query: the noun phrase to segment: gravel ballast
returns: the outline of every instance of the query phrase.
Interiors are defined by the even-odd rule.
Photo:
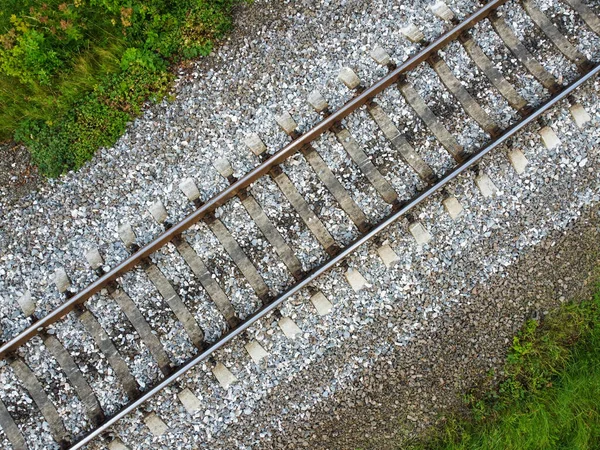
[[[506,276],[521,259],[574,225],[584,210],[594,211],[600,199],[598,81],[576,94],[593,119],[584,130],[578,130],[570,118],[566,102],[545,117],[563,143],[552,151],[544,148],[533,125],[512,143],[530,160],[524,174],[517,176],[501,148],[482,161],[478,168],[489,175],[499,191],[485,200],[474,185],[475,173],[464,173],[447,188],[464,206],[463,216],[454,222],[444,213],[439,194],[413,213],[433,236],[432,242],[419,248],[407,231],[405,221],[393,226],[382,236],[400,257],[397,266],[387,270],[377,255],[375,243],[362,247],[351,259],[314,283],[335,306],[329,316],[317,317],[306,290],[283,305],[280,312],[299,325],[303,333],[292,341],[282,334],[274,315],[259,322],[248,332],[270,355],[257,366],[248,358],[241,338],[192,371],[182,380],[113,429],[130,448],[297,448],[303,439],[315,447],[339,448],[319,441],[324,436],[334,439],[330,427],[311,432],[313,416],[334,407],[341,417],[356,406],[342,401],[362,389],[365,370],[387,364],[399,366],[424,348],[441,349],[441,327],[463,308],[471,308],[478,332],[490,323],[492,306],[472,288]],[[400,28],[414,21],[431,40],[447,26],[425,11],[426,2],[401,5],[378,1],[270,2],[262,0],[240,10],[238,31],[208,59],[181,70],[173,102],[152,106],[132,124],[114,148],[101,150],[82,171],[42,185],[39,191],[17,201],[0,199],[0,326],[4,340],[31,323],[21,313],[16,299],[29,290],[36,303],[39,318],[63,301],[52,282],[55,268],[64,267],[76,289],[95,279],[82,257],[87,249],[98,246],[109,267],[128,256],[115,231],[121,222],[132,223],[140,245],[149,241],[162,230],[146,209],[158,197],[164,202],[173,223],[192,210],[177,186],[184,177],[194,178],[205,200],[227,185],[211,164],[215,159],[227,156],[239,177],[259,161],[243,144],[245,133],[258,132],[272,152],[289,140],[276,126],[273,116],[287,109],[304,129],[319,118],[304,99],[316,87],[335,109],[352,95],[335,77],[342,66],[350,65],[367,85],[385,73],[367,57],[375,43],[385,44],[398,62],[418,48],[401,37]],[[171,358],[178,364],[194,353],[185,333],[140,270],[123,277],[122,285],[158,333]],[[307,270],[326,257],[299,218],[276,191],[273,181],[264,179],[251,190]],[[191,229],[184,235],[218,277],[229,280],[224,288],[241,318],[259,306],[257,298],[204,224]],[[350,116],[344,124],[404,197],[423,186],[394,159],[395,153],[364,111]],[[251,256],[268,285],[277,291],[292,280],[237,201],[216,212],[235,236],[252,242]],[[184,270],[184,263],[171,246],[152,257],[205,328],[208,338],[215,339],[224,326],[207,297]],[[373,223],[382,216],[386,208],[331,134],[322,136],[314,145]],[[429,103],[450,114],[444,123],[470,152],[487,139],[470,118],[455,109],[430,68],[423,65],[410,80]],[[320,199],[315,211],[340,243],[349,242],[356,230],[315,178],[300,176],[308,164],[299,156],[282,167],[308,201]],[[398,92],[390,88],[377,101],[402,131],[411,131],[410,141],[439,175],[453,163],[445,151],[428,137]],[[80,325],[67,321],[55,327],[64,346],[98,357],[88,377],[103,406],[123,404],[123,393],[101,376],[112,372]],[[156,367],[135,331],[106,316],[101,322],[115,342],[127,344],[140,352],[123,355],[136,378],[146,387],[159,377]],[[451,45],[442,55],[488,111],[497,99],[481,73],[468,78],[472,65],[459,45]],[[498,68],[509,67],[523,97],[540,99],[539,87],[506,53],[498,52]],[[546,67],[555,75],[570,80],[577,74],[549,44],[541,49]],[[202,408],[191,419],[175,395],[185,384],[201,400]],[[226,390],[218,385],[210,370],[216,360],[225,364],[239,380]],[[152,436],[141,420],[146,412],[156,411],[170,428],[161,437]],[[519,11],[509,14],[510,25],[529,42],[539,36]],[[344,279],[345,266],[361,271],[370,286],[355,294]],[[500,44],[482,29],[472,32],[484,50],[491,53]],[[118,316],[109,297],[99,296],[90,308],[99,318],[103,310]],[[437,399],[411,391],[416,410],[430,411]],[[525,306],[498,335],[516,329],[531,307]],[[448,2],[461,17],[477,7],[473,2]],[[78,405],[70,410],[69,428],[86,423]],[[8,372],[3,402],[21,389]],[[48,448],[47,434],[30,434],[32,448]],[[480,357],[499,364],[502,346]],[[504,125],[509,118],[505,104],[493,117]],[[411,411],[418,428],[433,421]],[[554,2],[539,1],[540,7],[562,14]],[[560,25],[569,31],[582,25],[571,18]],[[412,387],[410,377],[425,376],[415,368],[405,383]],[[459,354],[447,364],[465,364]],[[31,428],[43,427],[37,415]]]

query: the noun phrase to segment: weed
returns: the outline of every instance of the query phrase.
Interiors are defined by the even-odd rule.
[[[209,54],[214,44],[231,26],[231,9],[237,0],[4,0],[0,8],[0,141],[13,138],[26,144],[42,174],[53,177],[79,167],[91,158],[98,147],[112,145],[122,133],[127,122],[139,113],[145,101],[161,99],[167,91],[172,77],[168,70],[170,65],[183,59]]]
[[[596,294],[591,300],[565,305],[539,322],[532,319],[526,323],[519,335],[515,337],[504,368],[504,379],[497,388],[482,396],[470,394],[465,397],[471,409],[471,418],[464,418],[451,416],[440,431],[426,440],[413,445],[412,449],[479,450],[578,449],[583,450],[600,448],[600,353],[600,285]]]

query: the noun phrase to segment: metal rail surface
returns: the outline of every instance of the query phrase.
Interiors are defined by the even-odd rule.
[[[267,160],[208,201],[180,222],[167,230],[102,276],[74,295],[64,303],[5,343],[0,348],[0,359],[3,359],[45,328],[60,320],[75,308],[99,292],[110,283],[137,265],[145,258],[156,252],[199,221],[205,216],[234,197],[241,191],[266,174],[273,168],[295,154],[303,147],[316,139],[343,119],[399,80],[402,75],[424,62],[434,53],[442,48],[489,15],[494,10],[509,0],[493,0],[455,27],[441,36],[380,80],[352,99],[301,136],[274,154]]]
[[[440,80],[453,95],[456,103],[461,104],[465,112],[468,112],[465,103],[468,103],[469,95],[465,87],[460,86],[463,90],[463,96],[457,95],[457,89],[452,90],[449,86],[453,83],[456,89],[456,83],[461,84],[457,77],[450,79],[449,77],[443,78],[440,74],[438,70],[446,70],[447,73],[452,71],[447,67],[440,69],[440,64],[445,65],[443,58],[444,54],[438,54],[439,51],[447,47],[450,43],[458,41],[464,44],[465,49],[467,49],[466,41],[470,41],[471,49],[477,45],[469,30],[484,19],[489,18],[494,29],[504,42],[506,47],[511,51],[520,64],[526,67],[526,72],[532,74],[538,81],[542,77],[544,70],[541,64],[536,65],[537,59],[531,54],[527,50],[523,44],[519,49],[517,44],[521,44],[519,40],[506,32],[506,28],[503,29],[504,34],[498,33],[498,27],[502,27],[502,19],[498,19],[496,9],[507,3],[509,0],[491,0],[465,20],[459,23],[456,18],[448,19],[444,19],[451,24],[451,29],[430,43],[415,38],[413,42],[420,42],[424,47],[398,66],[387,56],[387,60],[383,58],[372,57],[380,64],[386,65],[388,69],[388,73],[369,87],[364,86],[358,82],[358,87],[354,88],[349,87],[352,83],[344,81],[347,87],[354,90],[354,96],[337,110],[331,111],[327,108],[324,110],[319,109],[311,102],[316,110],[323,113],[324,118],[318,122],[311,128],[300,135],[296,127],[293,132],[289,132],[284,126],[280,125],[292,139],[290,143],[284,146],[268,157],[263,152],[264,161],[250,171],[245,175],[238,179],[232,176],[223,175],[223,171],[218,169],[222,176],[228,179],[230,185],[218,193],[204,203],[198,200],[195,200],[196,209],[179,222],[172,225],[163,220],[157,219],[155,213],[151,211],[154,218],[160,223],[165,224],[165,230],[148,243],[139,248],[135,242],[135,235],[133,239],[134,243],[128,243],[122,238],[127,249],[131,251],[131,255],[119,263],[113,268],[106,272],[101,269],[96,269],[97,279],[76,293],[72,294],[67,291],[67,297],[63,303],[48,314],[42,318],[38,319],[29,326],[5,343],[0,346],[0,360],[6,359],[9,362],[20,362],[21,366],[28,366],[22,361],[26,361],[24,354],[28,350],[24,348],[17,353],[18,349],[30,340],[37,335],[45,336],[44,332],[48,327],[64,318],[68,314],[74,310],[81,314],[78,310],[84,305],[87,300],[100,293],[103,288],[108,288],[107,292],[112,295],[118,287],[123,295],[127,298],[127,291],[124,285],[119,278],[133,269],[142,267],[145,271],[150,264],[154,264],[154,269],[155,273],[161,273],[157,264],[149,260],[150,256],[164,248],[167,244],[172,243],[179,245],[186,245],[199,263],[194,267],[190,260],[194,261],[189,252],[185,258],[184,253],[178,246],[177,250],[183,258],[189,269],[191,268],[194,276],[202,285],[207,292],[221,314],[227,321],[227,328],[213,343],[206,342],[202,333],[201,327],[197,327],[202,335],[197,342],[192,340],[195,350],[185,353],[186,356],[179,359],[178,361],[186,361],[181,364],[177,364],[165,354],[166,364],[160,357],[160,351],[157,358],[156,354],[151,351],[151,355],[154,359],[162,373],[155,377],[149,382],[145,382],[144,386],[151,386],[148,391],[142,392],[138,389],[125,389],[129,403],[125,404],[123,400],[113,407],[115,409],[121,407],[119,411],[111,416],[105,415],[100,406],[98,405],[101,411],[100,417],[93,416],[95,420],[90,420],[90,425],[85,427],[87,434],[82,435],[77,432],[70,432],[70,436],[63,439],[61,433],[52,433],[56,442],[60,442],[61,448],[68,448],[72,450],[81,448],[97,437],[101,436],[106,433],[109,428],[121,419],[138,408],[165,388],[179,379],[187,372],[201,362],[208,358],[235,338],[241,335],[257,322],[269,314],[275,311],[287,300],[301,290],[306,288],[320,276],[344,260],[362,245],[372,239],[381,232],[407,214],[414,208],[431,198],[434,194],[445,188],[447,184],[466,171],[471,170],[477,165],[479,161],[495,149],[506,143],[518,133],[529,125],[539,120],[540,125],[544,123],[542,116],[551,108],[560,102],[568,98],[572,105],[575,101],[574,98],[570,97],[572,93],[585,83],[597,76],[600,71],[600,64],[596,64],[589,61],[584,57],[579,61],[582,64],[577,64],[578,73],[573,75],[578,77],[568,85],[564,85],[552,82],[553,76],[549,73],[546,84],[542,83],[544,88],[549,94],[548,100],[543,101],[537,100],[532,103],[521,98],[522,102],[525,106],[521,105],[514,107],[519,101],[511,102],[509,106],[519,115],[515,115],[516,122],[507,128],[501,129],[497,126],[489,127],[485,125],[486,120],[478,120],[474,117],[476,114],[469,113],[474,120],[478,123],[480,128],[486,133],[486,144],[475,150],[468,149],[474,153],[463,153],[463,147],[458,144],[454,135],[443,126],[446,132],[454,141],[459,150],[450,150],[451,144],[448,144],[448,138],[444,141],[431,125],[431,119],[428,123],[420,112],[416,112],[417,108],[409,102],[410,106],[414,109],[417,116],[425,123],[428,128],[428,134],[433,134],[438,141],[443,145],[456,162],[452,168],[448,169],[441,175],[435,172],[424,162],[425,167],[429,170],[430,176],[423,171],[418,171],[418,160],[415,164],[415,161],[422,157],[411,146],[406,138],[406,143],[415,156],[411,163],[406,155],[411,153],[401,149],[394,136],[389,130],[385,131],[381,117],[386,115],[383,107],[377,104],[377,97],[386,90],[396,84],[408,102],[408,96],[402,89],[407,87],[416,91],[408,81],[406,75],[410,71],[418,67],[423,63],[428,64],[435,70]],[[290,268],[289,259],[285,261],[281,254],[278,254],[286,264],[289,269],[287,275],[293,274],[293,282],[291,278],[281,287],[273,288],[265,286],[266,294],[259,295],[259,289],[253,287],[258,299],[263,302],[260,307],[252,306],[253,313],[241,320],[236,311],[232,312],[234,321],[230,321],[231,317],[227,315],[227,311],[222,308],[223,303],[222,299],[218,299],[212,295],[210,290],[206,288],[202,279],[203,274],[212,274],[214,279],[215,273],[211,267],[209,271],[205,266],[204,271],[198,270],[198,264],[202,265],[202,261],[210,257],[207,255],[203,255],[201,251],[195,250],[191,248],[190,232],[184,236],[183,233],[199,222],[204,221],[209,227],[214,226],[215,218],[212,213],[218,208],[225,205],[233,199],[237,197],[241,200],[247,199],[253,193],[248,193],[248,189],[257,181],[265,177],[270,177],[278,183],[275,174],[280,173],[284,173],[279,166],[291,157],[300,152],[311,165],[314,172],[318,172],[315,164],[311,162],[307,155],[310,156],[308,152],[319,155],[319,151],[315,145],[311,146],[314,141],[326,133],[331,133],[336,136],[341,145],[342,141],[340,137],[343,131],[350,135],[349,131],[345,129],[342,123],[343,119],[360,110],[362,106],[365,107],[379,127],[388,141],[393,141],[394,145],[392,146],[397,152],[389,158],[393,160],[397,157],[407,163],[418,175],[424,183],[417,186],[425,186],[422,191],[418,191],[411,197],[412,194],[406,194],[403,199],[394,189],[390,189],[397,197],[392,196],[391,200],[382,195],[372,178],[367,177],[371,183],[375,187],[376,194],[380,195],[379,201],[384,200],[387,204],[386,214],[383,218],[379,215],[371,220],[366,218],[366,210],[363,215],[365,221],[355,220],[356,216],[350,218],[357,227],[357,231],[353,235],[351,243],[346,243],[348,238],[342,240],[330,238],[334,245],[324,245],[322,241],[328,241],[319,239],[318,240],[327,254],[325,261],[321,260],[308,264],[309,271],[302,268],[296,272]],[[162,285],[153,278],[151,282],[165,302],[169,304],[171,312],[175,313],[177,320],[184,324],[185,328],[187,322],[181,318],[185,314],[177,315],[176,308],[169,301],[176,297],[178,301],[181,300],[180,304],[184,304],[175,291],[177,285],[172,283],[168,278],[169,274],[165,272],[161,276],[164,281]],[[506,85],[510,84],[503,77],[498,69],[495,73],[499,75],[494,75],[493,70],[489,68],[492,63],[486,60],[488,65],[488,70],[486,73],[482,68],[481,58],[477,63],[470,52],[469,55],[476,64],[485,74],[488,78],[488,81],[492,81],[492,75],[496,76],[494,87],[501,92],[506,99],[511,97],[506,95]],[[155,331],[154,323],[146,323],[142,314],[138,311],[137,313],[146,328],[140,327],[140,321],[135,322],[135,314],[126,315],[130,325],[131,325],[143,336],[139,329],[146,330],[146,336],[150,335],[158,340],[158,337],[151,334]],[[572,62],[578,51],[571,51],[569,45],[565,38],[562,42],[563,46],[561,52],[566,53],[572,57],[570,59]],[[217,237],[217,240],[231,256],[231,245],[228,247],[224,245],[224,240],[219,237],[214,228],[210,228],[209,233],[213,232],[213,237]],[[109,341],[95,333],[93,338],[97,341],[108,342],[112,345],[113,343],[110,337],[105,332],[104,335]],[[322,160],[320,161],[329,172],[329,177],[338,181],[337,175],[333,174],[334,169],[329,167],[327,163]],[[400,137],[404,138],[405,134],[397,129],[393,120],[388,117],[388,121],[396,131]],[[316,238],[318,233],[310,226],[306,216],[301,217]],[[260,199],[256,200],[252,199],[260,210],[264,217],[269,218],[261,208],[265,207],[259,205]],[[255,216],[251,215],[251,219],[256,222],[264,236],[267,237],[267,233],[261,227]],[[323,183],[329,190],[331,194],[335,193],[330,184],[325,183],[325,179],[320,176]],[[353,156],[346,146],[342,144],[344,148],[358,166],[357,157]],[[335,198],[342,207],[342,210],[351,216],[343,206],[340,197],[334,195]],[[372,167],[382,179],[387,181],[385,177],[379,172],[375,164],[372,164]],[[238,263],[237,269],[241,270],[247,281],[251,280]],[[137,387],[135,378],[129,372],[129,376],[133,381],[132,386]],[[56,412],[54,415],[57,423],[63,421]],[[295,206],[299,203],[289,202],[298,213],[300,209]],[[227,284],[219,276],[215,283]],[[504,81],[505,85],[500,87],[505,88],[503,92],[498,86],[500,81]],[[585,11],[586,6],[579,5],[578,12]],[[127,308],[122,306],[124,303],[118,303],[120,309],[128,312]],[[104,333],[104,330],[99,322],[95,327]],[[254,262],[247,257],[246,261],[251,265],[256,263],[256,257]],[[587,20],[591,18],[589,10],[584,18],[588,24]],[[317,221],[321,220],[315,210],[313,216]],[[271,245],[279,252],[280,247],[276,247],[271,240],[268,239]],[[530,8],[536,8],[527,0],[520,0],[526,2]],[[350,194],[346,193],[346,188],[340,185],[347,197],[351,198]],[[190,295],[181,294],[184,300],[189,300]],[[306,207],[312,211],[312,206],[306,200]],[[230,237],[231,241],[238,245],[237,238]],[[106,355],[110,353],[100,346],[100,350]],[[45,414],[42,414],[47,423],[52,423]],[[95,316],[89,310],[86,312],[90,318]],[[128,301],[135,307],[134,301],[128,297]],[[39,390],[43,393],[45,386],[40,385]],[[118,354],[120,350],[113,345],[114,351]],[[164,349],[159,341],[158,347],[164,352]],[[543,21],[538,10],[538,21]],[[362,157],[370,161],[371,157],[366,155]],[[141,341],[147,345],[147,341],[141,336]],[[227,295],[221,292],[222,296],[228,301]],[[186,327],[189,339],[194,331],[190,333]],[[288,245],[284,238],[280,236],[281,241]],[[438,119],[437,115],[433,114],[429,111],[430,115]],[[243,249],[239,247],[240,252],[246,256]],[[290,249],[290,253],[296,258],[296,254]],[[517,99],[520,95],[513,89]],[[297,193],[303,201],[305,199],[301,194]],[[594,28],[596,34],[600,35],[600,31],[598,31]],[[360,169],[366,173],[365,169],[361,165]],[[96,392],[91,392],[92,396],[97,396]],[[294,189],[293,182],[287,179]],[[568,3],[576,0],[564,0]],[[192,322],[196,323],[191,313]],[[59,289],[61,293],[67,288]],[[492,119],[487,123],[495,123]],[[283,193],[284,189],[279,185],[280,189]],[[146,274],[149,279],[150,272],[149,271]],[[119,380],[123,386],[123,378]],[[67,352],[66,344],[63,351]],[[6,430],[4,427],[5,422],[2,422],[2,427]],[[543,31],[548,35],[548,29]],[[286,193],[284,197],[290,200]],[[227,228],[222,223],[221,223],[222,228]],[[329,231],[321,224],[327,233]],[[94,267],[88,258],[90,266]],[[229,305],[232,311],[234,310],[233,306]],[[123,360],[123,366],[128,367]],[[557,39],[555,32],[552,36]],[[163,215],[167,216],[166,209]],[[189,313],[186,309],[185,304],[183,309]],[[378,113],[380,122],[376,117]],[[198,314],[198,309],[193,313]],[[82,399],[82,394],[77,393]],[[233,169],[231,169],[230,175],[233,173]],[[186,194],[190,200],[192,200],[188,194]],[[158,202],[164,208],[158,198]],[[373,112],[378,109],[379,113]],[[529,65],[524,63],[525,59]],[[260,277],[257,270],[256,275]],[[60,283],[56,282],[58,288]],[[1,399],[0,406],[3,407]],[[424,99],[420,101],[424,104]],[[255,152],[258,157],[259,152]],[[356,209],[360,209],[356,204]],[[92,415],[87,415],[91,419]],[[424,39],[421,33],[421,39]],[[480,54],[483,54],[480,48]],[[580,109],[583,106],[578,105]],[[174,298],[171,293],[174,292]],[[69,433],[63,433],[65,436]],[[356,146],[360,145],[355,142]],[[378,161],[377,165],[381,165]],[[344,241],[343,245],[340,241]],[[235,262],[236,265],[239,258]],[[217,265],[221,264],[217,261]],[[166,366],[167,370],[163,370]],[[364,211],[360,210],[361,214]],[[66,272],[63,272],[66,277]],[[169,287],[166,290],[165,286]],[[130,314],[132,309],[129,309]],[[91,334],[88,329],[88,334]],[[148,348],[153,348],[149,345]],[[64,369],[61,363],[61,368]],[[364,225],[362,228],[360,224]],[[246,209],[249,208],[245,205]]]
[[[451,171],[434,184],[407,203],[396,212],[386,218],[370,231],[350,244],[334,257],[314,270],[306,277],[276,299],[253,314],[238,327],[222,337],[207,349],[191,360],[139,398],[125,407],[95,430],[84,437],[69,449],[73,450],[78,449],[100,435],[112,425],[147,401],[182,376],[188,371],[246,330],[256,322],[271,312],[287,299],[308,285],[319,276],[333,267],[375,236],[441,189],[452,180],[474,165],[494,149],[503,144],[521,130],[539,118],[549,109],[561,101],[565,99],[584,83],[600,73],[600,65],[596,65],[593,69],[572,83],[559,93],[550,98],[529,115],[513,125],[489,144],[470,157],[463,163]]]

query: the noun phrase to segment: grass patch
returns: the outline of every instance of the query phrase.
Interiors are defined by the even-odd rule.
[[[27,145],[42,174],[53,177],[80,166],[91,158],[97,148],[112,145],[123,132],[128,121],[138,114],[145,101],[163,98],[172,79],[169,67],[183,60],[209,54],[215,42],[231,28],[231,12],[234,5],[244,0],[3,0],[0,6],[0,141],[12,138]]]
[[[549,315],[540,323],[533,320],[528,321],[519,335],[515,337],[505,367],[505,378],[498,388],[478,396],[472,395],[467,398],[471,411],[471,418],[451,417],[440,432],[423,442],[413,445],[411,449],[464,450],[485,449],[489,450],[566,449],[590,450],[600,448],[600,285],[591,300],[566,305]]]

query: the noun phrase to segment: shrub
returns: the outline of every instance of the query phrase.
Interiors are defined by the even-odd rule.
[[[79,167],[92,157],[98,147],[112,145],[124,130],[127,122],[139,112],[145,101],[159,99],[166,93],[172,77],[168,70],[169,66],[185,58],[192,58],[210,53],[213,45],[231,26],[231,9],[238,0],[69,0],[4,0],[0,8],[0,140],[13,138],[26,144],[41,172],[52,177]]]

